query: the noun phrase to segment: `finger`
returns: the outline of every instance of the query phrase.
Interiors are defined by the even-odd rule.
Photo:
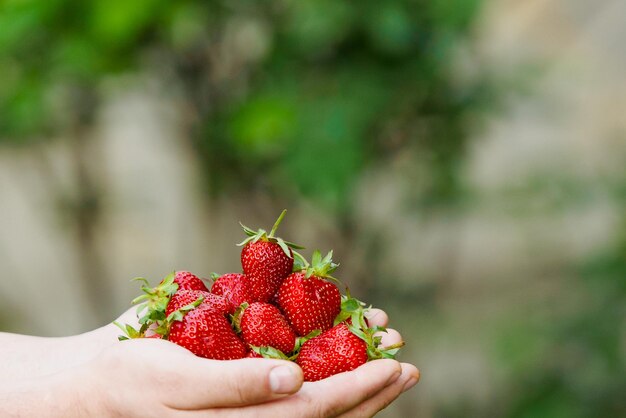
[[[419,379],[419,370],[412,365],[407,363],[402,363],[402,374],[396,381],[371,398],[362,403],[351,410],[341,415],[340,418],[358,418],[371,417],[389,405],[401,394],[415,385]]]
[[[168,397],[171,401],[166,403],[170,408],[182,410],[195,410],[219,407],[236,407],[261,403],[281,398],[298,391],[303,384],[303,376],[302,371],[295,363],[281,360],[261,359],[247,359],[224,361],[203,359],[193,356],[189,356],[184,363],[178,361],[175,365],[177,380],[171,385],[176,389],[177,395]]]
[[[385,359],[370,362],[350,372],[342,373],[320,381],[308,383],[298,395],[304,395],[305,402],[299,405],[304,416],[309,412],[313,412],[312,416],[336,416],[351,409],[375,395],[397,380],[402,372],[399,362]],[[309,410],[313,407],[313,411]]]
[[[350,372],[343,373],[315,382],[306,382],[297,394],[276,401],[259,405],[236,409],[222,409],[210,411],[221,417],[265,417],[270,418],[288,416],[334,417],[352,409],[361,403],[374,396],[397,380],[400,376],[402,371],[400,364],[393,360],[384,359],[370,362]]]
[[[381,337],[381,347],[388,347],[395,344],[402,342],[402,337],[399,332],[392,328],[388,328],[386,332],[382,332],[374,334]]]
[[[333,417],[352,409],[359,404],[375,395],[394,382],[401,374],[400,364],[394,360],[384,359],[369,362],[350,372],[341,373],[319,381],[305,383],[300,391],[294,395],[284,399],[264,405],[262,410],[253,411],[252,416],[274,417],[283,416],[308,416]]]
[[[388,315],[382,309],[373,308],[365,311],[365,316],[367,319],[370,327],[379,326],[386,327],[388,323]]]

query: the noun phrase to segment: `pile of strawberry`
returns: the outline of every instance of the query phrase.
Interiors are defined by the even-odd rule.
[[[181,271],[170,274],[155,287],[150,287],[147,281],[141,277],[143,294],[133,301],[138,306],[139,330],[127,325],[118,325],[127,334],[119,338],[162,338],[182,346],[199,356],[212,359],[227,360],[248,357],[263,357],[293,360],[303,369],[305,381],[316,381],[341,372],[352,370],[369,360],[394,357],[402,344],[384,348],[380,347],[381,337],[374,334],[386,330],[381,327],[369,327],[365,315],[365,305],[348,294],[342,295],[337,285],[338,280],[330,275],[339,266],[332,261],[332,250],[323,258],[318,250],[314,252],[310,264],[295,250],[303,248],[275,236],[276,230],[287,211],[283,211],[269,233],[262,229],[255,231],[242,225],[247,237],[242,243],[241,260],[243,273],[214,274],[210,291],[203,281],[192,273]]]

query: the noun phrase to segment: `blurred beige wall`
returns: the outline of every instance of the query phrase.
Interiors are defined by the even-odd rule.
[[[502,114],[492,118],[485,133],[474,142],[465,176],[482,198],[482,203],[459,220],[440,219],[425,225],[399,225],[395,237],[407,236],[406,230],[420,231],[413,240],[419,251],[399,254],[398,259],[390,260],[389,268],[396,268],[398,276],[413,264],[425,269],[445,269],[450,243],[458,242],[459,246],[449,288],[442,303],[444,320],[433,323],[416,320],[418,343],[408,348],[407,356],[422,359],[423,385],[411,395],[416,399],[393,405],[380,416],[432,417],[434,405],[457,405],[467,397],[497,408],[498,401],[492,397],[503,380],[505,371],[494,369],[493,337],[510,318],[534,318],[547,312],[556,315],[585,305],[585,297],[564,273],[564,268],[601,250],[613,239],[626,209],[609,196],[608,188],[624,176],[626,153],[626,4],[622,1],[530,1],[501,0],[491,2],[478,26],[478,48],[460,53],[460,67],[464,69],[464,54],[476,53],[492,67],[506,71],[526,66],[536,74],[529,91],[508,102]],[[569,197],[568,182],[576,184],[584,198]],[[529,201],[527,189],[538,182],[544,188]],[[546,209],[560,200],[567,204],[561,210]],[[439,326],[447,331],[437,335]]]

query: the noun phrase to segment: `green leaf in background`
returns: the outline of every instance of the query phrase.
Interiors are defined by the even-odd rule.
[[[13,85],[11,90],[5,93],[0,102],[0,112],[2,116],[0,119],[0,131],[4,132],[8,134],[7,139],[18,143],[27,139],[24,137],[40,132],[48,127],[50,122],[46,109],[44,84],[37,78],[32,77],[28,79],[21,78],[18,83]]]
[[[411,17],[404,2],[393,1],[378,3],[378,7],[368,9],[367,19],[364,22],[368,27],[369,34],[374,45],[383,52],[394,54],[409,52],[418,42],[415,24],[412,22]]]
[[[138,38],[158,17],[165,2],[160,0],[135,0],[131,1],[121,0],[92,0],[90,4],[90,12],[87,17],[88,21],[87,27],[98,44],[113,48],[122,48],[132,45]]]
[[[331,0],[297,0],[291,2],[291,6],[287,11],[286,34],[285,39],[298,54],[316,56],[330,51],[350,33],[355,15],[353,7],[344,2],[339,2]]]
[[[233,116],[231,123],[231,135],[244,158],[266,158],[284,155],[286,146],[296,138],[297,115],[294,107],[289,100],[269,94],[260,96],[246,102]]]

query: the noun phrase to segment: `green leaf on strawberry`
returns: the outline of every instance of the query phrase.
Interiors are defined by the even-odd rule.
[[[346,295],[342,295],[341,311],[334,320],[335,325],[346,322],[350,331],[355,335],[362,339],[367,345],[368,360],[372,360],[384,358],[394,358],[398,351],[404,345],[404,341],[388,347],[381,347],[382,336],[376,334],[387,331],[386,327],[376,326],[370,327],[365,318],[365,314],[372,306],[366,308],[366,304],[354,298],[350,294],[349,289],[346,288]]]
[[[317,329],[312,331],[308,334],[304,336],[300,337],[296,339],[296,344],[294,348],[294,355],[297,357],[299,350],[304,343],[313,338],[318,336],[323,332],[319,329]]]
[[[285,208],[281,213],[278,219],[277,219],[269,233],[264,229],[253,230],[240,222],[242,228],[247,236],[243,241],[237,244],[237,246],[244,246],[249,243],[257,243],[259,240],[271,242],[278,244],[284,252],[289,258],[293,258],[289,249],[301,249],[305,248],[292,242],[283,240],[282,238],[275,236],[277,229],[287,212]]]
[[[281,351],[273,347],[269,346],[263,346],[261,347],[250,345],[250,348],[255,352],[260,355],[264,358],[274,359],[287,360],[291,360],[291,358],[286,355]]]
[[[149,327],[145,324],[142,325],[139,330],[135,329],[135,328],[128,324],[123,325],[114,320],[113,324],[120,328],[124,334],[117,337],[119,341],[122,341],[132,339],[141,338],[145,337],[145,334],[148,328]]]

